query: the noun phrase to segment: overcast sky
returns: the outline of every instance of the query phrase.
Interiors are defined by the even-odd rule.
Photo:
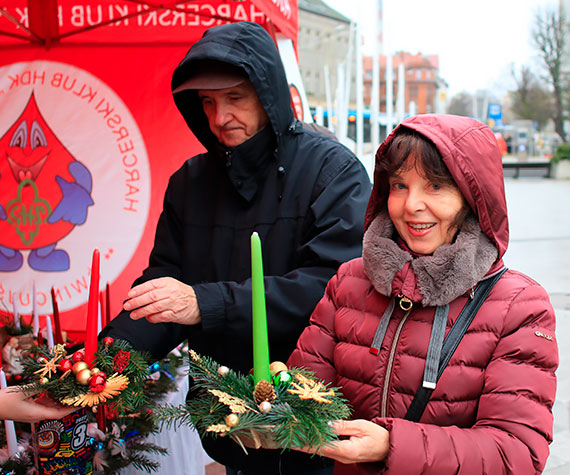
[[[383,52],[406,51],[413,54],[439,55],[440,76],[448,82],[450,95],[463,91],[472,93],[480,89],[491,89],[501,96],[512,84],[510,64],[515,64],[518,70],[523,64],[536,69],[538,65],[537,53],[531,42],[531,33],[536,13],[548,7],[556,7],[558,0],[479,0],[475,1],[455,0],[384,0],[384,35],[386,47]],[[323,0],[330,6],[360,24],[365,34],[365,52],[371,53],[375,17],[374,6],[377,0]]]

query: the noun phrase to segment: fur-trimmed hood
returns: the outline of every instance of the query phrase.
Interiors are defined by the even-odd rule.
[[[474,287],[485,275],[496,260],[497,250],[491,241],[481,230],[473,214],[467,218],[454,242],[440,246],[432,255],[413,258],[411,254],[402,248],[392,239],[394,227],[387,212],[383,211],[376,216],[365,233],[363,243],[363,264],[365,273],[377,291],[386,297],[403,295],[416,302],[420,302],[425,306],[445,305]]]
[[[403,127],[416,131],[432,142],[437,148],[461,192],[478,219],[480,228],[498,250],[497,261],[501,259],[507,249],[509,234],[501,155],[495,136],[489,127],[471,118],[440,114],[426,114],[412,117],[405,120],[393,131],[379,148],[376,155],[376,165],[374,173],[374,185],[367,209],[365,223],[365,229],[369,227],[377,214],[386,209],[388,189],[383,189],[384,178],[377,165],[383,160],[385,151],[397,131]]]

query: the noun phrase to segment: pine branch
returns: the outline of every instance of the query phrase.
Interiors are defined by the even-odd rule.
[[[305,446],[320,448],[338,439],[328,422],[332,420],[345,419],[350,416],[350,409],[338,388],[334,388],[315,380],[312,372],[302,369],[295,368],[287,370],[291,380],[279,380],[275,388],[276,400],[271,403],[269,411],[262,412],[254,397],[254,387],[252,378],[244,376],[226,368],[221,368],[215,361],[208,357],[201,356],[192,351],[188,372],[194,383],[190,396],[184,406],[162,406],[154,411],[159,424],[169,427],[184,424],[193,425],[201,437],[228,435],[242,445],[242,439],[251,439],[252,430],[263,437],[270,437],[283,449],[294,447]],[[225,418],[233,413],[231,425]]]

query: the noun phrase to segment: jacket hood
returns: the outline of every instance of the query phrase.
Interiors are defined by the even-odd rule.
[[[374,183],[365,218],[365,229],[367,229],[376,215],[387,207],[388,190],[381,184],[385,183],[383,172],[377,165],[384,159],[384,154],[389,144],[401,128],[411,129],[424,136],[436,146],[459,189],[476,215],[481,229],[496,247],[498,252],[497,260],[501,258],[507,249],[509,233],[501,154],[494,134],[490,128],[476,120],[465,117],[441,114],[427,114],[411,117],[403,121],[386,139],[378,149],[375,160]]]
[[[208,29],[200,40],[194,44],[174,71],[170,89],[174,90],[190,77],[203,60],[217,60],[241,68],[246,74],[256,90],[262,105],[267,113],[272,128],[277,138],[286,132],[288,127],[294,123],[294,118],[288,84],[279,53],[271,36],[258,24],[249,22],[240,22],[232,24],[222,25]],[[211,150],[217,144],[217,140],[210,130],[204,111],[195,89],[174,94],[175,103],[193,133],[207,149]]]

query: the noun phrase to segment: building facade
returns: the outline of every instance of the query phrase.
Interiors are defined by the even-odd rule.
[[[299,65],[310,108],[314,108],[318,106],[327,109],[327,93],[326,88],[328,87],[333,107],[339,83],[338,73],[339,65],[343,66],[345,75],[350,63],[354,63],[353,33],[353,27],[349,19],[330,7],[320,0],[298,0],[299,12],[299,36],[298,47]],[[349,76],[354,78],[354,66]],[[354,86],[350,95],[354,98]],[[346,77],[342,77],[342,82],[346,82]]]
[[[404,114],[416,114],[444,112],[447,98],[447,84],[439,77],[439,60],[437,55],[423,55],[419,53],[415,55],[405,52],[398,52],[392,58],[393,95],[394,101],[393,110],[397,110],[400,84],[404,83],[404,101],[403,108]],[[386,74],[387,56],[380,55],[380,112],[384,114],[387,110],[386,97]],[[372,82],[372,57],[364,57],[364,102],[369,105],[370,101]],[[404,81],[400,80],[399,73],[404,73]]]

